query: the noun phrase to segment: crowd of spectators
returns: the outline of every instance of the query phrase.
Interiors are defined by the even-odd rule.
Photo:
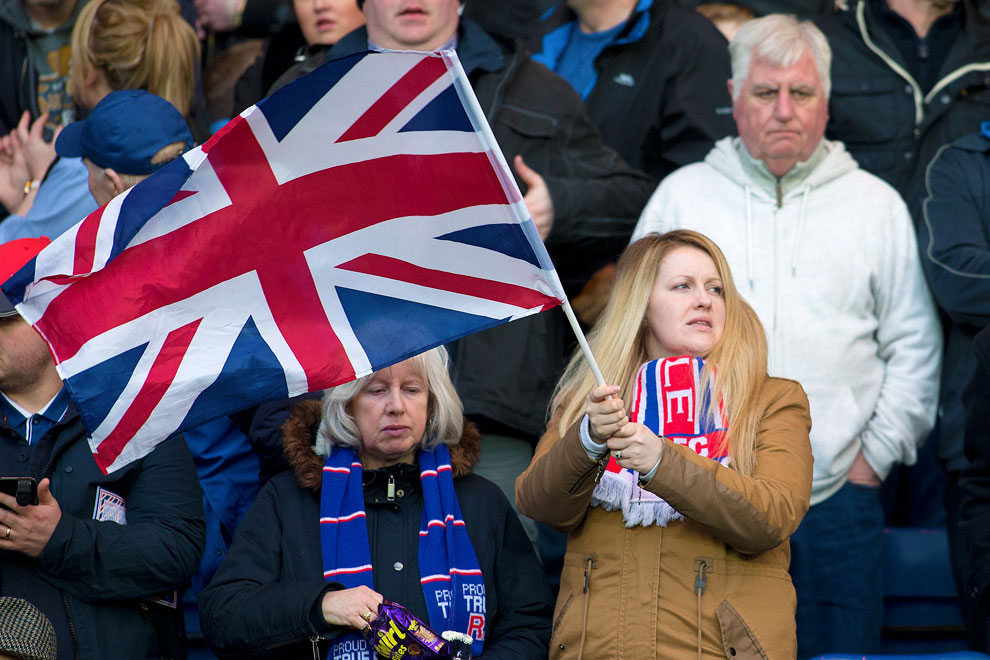
[[[184,657],[181,610],[200,603],[207,643],[230,657],[278,657],[287,647],[356,659],[370,652],[350,631],[375,618],[378,602],[403,598],[423,620],[449,610],[475,627],[478,611],[452,604],[460,595],[418,589],[427,541],[414,542],[420,515],[441,498],[443,515],[465,516],[468,534],[447,541],[442,569],[469,564],[483,577],[456,587],[489,598],[475,637],[485,657],[606,657],[639,657],[649,649],[614,641],[635,633],[602,617],[610,606],[661,620],[654,639],[675,657],[757,654],[810,657],[826,652],[873,653],[881,650],[883,525],[893,520],[944,524],[969,647],[990,653],[990,338],[990,3],[980,0],[560,0],[0,0],[0,282],[92,211],[208,138],[242,110],[329,61],[370,49],[455,50],[568,294],[615,380],[613,389],[594,389],[561,309],[555,309],[462,338],[446,348],[311,400],[273,401],[175,436],[120,472],[103,475],[89,454],[83,427],[42,338],[0,297],[0,477],[34,477],[38,485],[34,504],[0,492],[0,616],[21,616],[32,637],[0,647],[0,656],[65,658]],[[693,358],[726,397],[732,478],[718,477],[725,464],[688,454],[625,409],[639,365],[682,355]],[[726,326],[724,342],[666,346],[646,301],[676,254],[695,256],[684,268],[722,283],[698,291],[695,324]],[[353,555],[374,567],[370,581],[325,580],[353,557],[315,523],[363,499],[370,537]],[[629,501],[603,506],[597,472],[632,470],[634,486],[690,519],[645,524],[628,516]],[[752,578],[727,588],[716,580],[748,560],[751,572],[789,583],[772,597]],[[407,465],[451,461],[454,481],[431,482]],[[365,467],[340,482],[327,481],[344,447]],[[458,419],[439,444],[428,433],[439,406]],[[374,420],[390,420],[412,431],[382,439]],[[402,551],[376,530],[384,524],[409,535]],[[288,525],[280,537],[264,535],[271,518]],[[661,535],[657,530],[690,522],[687,533]],[[758,611],[767,597],[778,605],[773,615]]]

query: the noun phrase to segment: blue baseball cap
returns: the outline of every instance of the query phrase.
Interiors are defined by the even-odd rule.
[[[144,90],[123,90],[110,93],[95,106],[86,120],[70,123],[60,132],[55,144],[56,153],[66,157],[85,157],[101,168],[112,168],[120,174],[145,175],[152,173],[168,163],[152,164],[151,159],[161,149],[173,143],[184,142],[188,148],[192,147],[193,139],[187,123],[181,113],[169,102]]]

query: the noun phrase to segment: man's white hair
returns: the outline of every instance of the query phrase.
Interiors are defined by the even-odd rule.
[[[832,54],[827,40],[823,33],[810,21],[799,21],[792,15],[772,14],[750,21],[742,26],[729,44],[733,85],[733,101],[737,100],[749,74],[752,59],[762,60],[775,67],[790,67],[797,63],[806,51],[812,54],[827,101],[831,91],[830,69]]]

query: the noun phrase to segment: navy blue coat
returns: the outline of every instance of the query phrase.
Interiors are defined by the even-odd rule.
[[[174,625],[173,612],[144,599],[183,588],[196,569],[204,548],[205,529],[200,487],[189,451],[181,436],[164,441],[145,457],[105,476],[94,460],[78,415],[71,408],[64,420],[48,431],[35,447],[54,439],[50,455],[43,458],[40,469],[32,472],[30,451],[26,442],[0,421],[0,465],[5,476],[50,477],[51,490],[63,514],[41,556],[35,560],[18,553],[0,551],[0,594],[21,596],[35,603],[57,626],[59,659],[160,658],[163,653],[151,618],[165,617],[164,625]],[[123,497],[126,508],[126,524],[94,520],[98,487]]]
[[[941,149],[928,167],[919,233],[919,247],[926,276],[937,303],[945,316],[946,336],[939,409],[939,457],[950,471],[959,470],[965,463],[963,452],[963,415],[961,392],[974,376],[975,364],[971,346],[974,335],[990,323],[990,137],[973,133]]]
[[[212,583],[199,596],[203,632],[212,649],[222,658],[313,658],[313,644],[320,646],[320,658],[326,657],[328,642],[343,630],[322,620],[320,604],[325,591],[343,588],[341,584],[324,582],[320,536],[320,493],[323,459],[312,452],[313,429],[320,416],[320,402],[304,402],[286,426],[285,450],[294,471],[279,474],[266,485],[238,529],[232,547]],[[479,453],[481,444],[473,428],[451,452],[455,491],[483,575],[488,599],[483,660],[534,660],[545,658],[549,641],[551,609],[540,566],[525,532],[501,491],[492,483],[469,472]],[[417,467],[400,465],[365,474],[364,491],[375,589],[386,598],[404,605],[424,621],[428,620],[417,561],[418,534],[423,508]],[[396,501],[388,502],[385,495],[386,469],[396,478]]]
[[[882,178],[899,191],[918,223],[918,207],[923,191],[924,169],[941,146],[974,131],[980,122],[990,117],[990,13],[980,0],[960,0],[964,17],[964,31],[948,53],[932,89],[924,94],[917,81],[909,75],[896,45],[872,12],[869,0],[849,0],[847,9],[819,19],[817,23],[827,37],[833,53],[831,69],[832,88],[826,137],[844,142],[847,149],[863,169]]]

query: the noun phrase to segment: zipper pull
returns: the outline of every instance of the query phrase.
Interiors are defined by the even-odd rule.
[[[393,475],[389,474],[389,478],[388,478],[386,498],[388,502],[395,502],[395,481]]]
[[[319,645],[318,647],[319,636],[313,636],[309,638],[311,643],[313,655],[313,660],[321,660],[319,656]]]
[[[602,478],[607,466],[608,460],[608,453],[606,456],[598,460],[598,464],[595,479],[595,484],[599,484]]]

